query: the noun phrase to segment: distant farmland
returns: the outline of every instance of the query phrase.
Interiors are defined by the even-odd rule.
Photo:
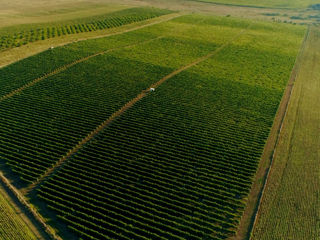
[[[200,2],[215,3],[231,5],[244,6],[260,7],[267,8],[301,8],[301,9],[309,7],[314,4],[316,4],[319,2],[316,0],[264,0],[260,1],[254,0],[195,0]]]
[[[49,207],[40,211],[52,210],[78,239],[225,239],[234,235],[237,230],[267,137],[305,32],[305,27],[280,24],[249,21],[223,17],[213,17],[198,15],[186,15],[152,26],[110,37],[84,41],[52,49],[0,69],[1,82],[0,95],[0,157],[31,191],[36,191],[36,199]]]
[[[169,13],[172,11],[149,8],[130,8],[101,15],[79,19],[71,21],[65,21],[53,23],[48,26],[48,23],[42,24],[35,24],[23,25],[18,28],[9,27],[2,29],[2,34],[0,31],[0,51],[28,44],[29,43],[41,40],[58,37],[66,35],[95,31],[112,28],[161,16]]]

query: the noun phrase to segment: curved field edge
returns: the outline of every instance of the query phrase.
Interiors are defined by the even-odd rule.
[[[171,13],[162,16],[150,19],[132,23],[118,27],[90,32],[86,32],[61,36],[56,38],[48,39],[31,43],[15,48],[10,49],[0,53],[0,69],[18,61],[20,61],[31,56],[33,56],[47,50],[52,47],[58,47],[63,46],[77,42],[91,39],[100,38],[121,34],[127,32],[134,31],[138,29],[161,23],[183,15],[182,13]]]
[[[251,238],[253,240],[290,239],[318,239],[320,235],[320,202],[319,198],[320,190],[320,174],[319,161],[320,157],[319,148],[320,140],[318,131],[320,127],[319,120],[320,120],[319,103],[320,88],[319,83],[320,72],[319,63],[320,53],[319,49],[320,43],[320,32],[318,28],[311,27],[308,39],[302,57],[300,69],[295,82],[284,123],[280,133],[279,140],[274,153],[274,158],[265,191],[262,198],[256,221]]]
[[[239,225],[236,236],[235,236],[230,239],[235,240],[250,239],[250,235],[254,226],[256,220],[257,214],[261,200],[268,178],[274,156],[274,152],[277,144],[279,140],[280,133],[287,110],[293,88],[294,82],[300,69],[301,62],[302,60],[302,56],[309,33],[309,29],[308,29],[302,42],[300,50],[293,68],[291,74],[288,84],[285,90],[277,111],[273,124],[262,155],[255,177],[252,187],[248,196],[247,204]]]

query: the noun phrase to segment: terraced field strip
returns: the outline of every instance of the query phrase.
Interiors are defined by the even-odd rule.
[[[136,104],[136,103],[147,95],[151,88],[156,88],[169,79],[190,68],[210,58],[230,44],[247,31],[245,29],[240,31],[240,32],[227,42],[212,52],[205,56],[199,58],[195,61],[185,66],[180,68],[169,74],[164,77],[157,82],[153,84],[146,90],[144,90],[133,99],[127,103],[121,108],[102,123],[86,137],[83,139],[72,149],[63,157],[52,167],[50,168],[40,177],[34,183],[30,184],[27,188],[23,189],[24,194],[25,194],[33,190],[37,186],[41,185],[44,180],[51,175],[62,166],[65,161],[66,161],[72,156],[80,149],[91,140],[104,129],[114,120],[121,115],[127,110]]]
[[[57,236],[54,230],[49,226],[48,226],[43,218],[34,207],[32,207],[18,189],[16,189],[4,175],[1,170],[0,172],[0,178],[3,183],[13,194],[21,204],[25,207],[28,212],[32,214],[32,215],[35,219],[43,228],[48,235],[53,239],[58,240],[63,240],[58,236]]]
[[[246,207],[245,211],[241,220],[238,231],[236,236],[231,239],[237,240],[248,239],[251,232],[255,225],[261,201],[263,196],[274,157],[275,152],[274,151],[279,140],[279,138],[283,124],[284,119],[286,115],[294,83],[299,73],[302,61],[302,56],[305,50],[306,43],[309,35],[310,29],[308,29],[306,33],[294,66],[292,70],[291,75],[284,93],[277,112],[270,134],[266,143],[262,157],[255,177],[256,179],[252,186]]]
[[[18,94],[24,90],[35,85],[36,84],[50,77],[60,73],[75,65],[86,61],[97,56],[121,49],[131,48],[137,46],[137,45],[147,43],[164,37],[162,36],[154,38],[141,42],[132,44],[125,46],[115,48],[100,52],[91,55],[77,60],[71,63],[58,68],[51,72],[30,82],[19,88],[14,90],[11,92],[5,95],[0,98],[0,102],[14,96],[14,95]]]

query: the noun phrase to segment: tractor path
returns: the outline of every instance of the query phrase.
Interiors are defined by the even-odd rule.
[[[163,36],[159,36],[159,37],[154,38],[144,41],[128,45],[110,49],[90,55],[86,57],[77,60],[73,62],[60,67],[49,73],[43,76],[33,80],[19,88],[16,89],[5,95],[1,97],[0,98],[0,102],[12,97],[31,87],[40,82],[50,77],[58,74],[72,67],[73,66],[86,61],[97,56],[109,53],[110,52],[122,49],[125,49],[132,48],[141,44],[144,44],[158,39],[163,38]]]

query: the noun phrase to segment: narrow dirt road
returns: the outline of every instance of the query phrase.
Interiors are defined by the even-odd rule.
[[[320,30],[312,26],[302,56],[301,65],[294,83],[292,93],[274,154],[272,164],[258,211],[251,238],[253,240],[286,239],[296,239],[303,240],[320,239],[320,202],[319,198],[320,194],[320,153],[319,149],[320,143],[320,112],[319,108],[320,102]]]
[[[264,149],[255,178],[255,180],[252,186],[248,199],[248,201],[235,237],[231,238],[233,240],[241,240],[250,238],[250,234],[256,222],[257,214],[259,211],[260,202],[267,182],[274,155],[274,150],[278,142],[279,137],[283,124],[284,119],[286,114],[293,87],[301,66],[303,52],[304,52],[306,44],[309,34],[309,30],[308,30],[303,41],[298,55],[296,61],[292,70],[291,75],[284,93],[274,120],[273,125]]]

